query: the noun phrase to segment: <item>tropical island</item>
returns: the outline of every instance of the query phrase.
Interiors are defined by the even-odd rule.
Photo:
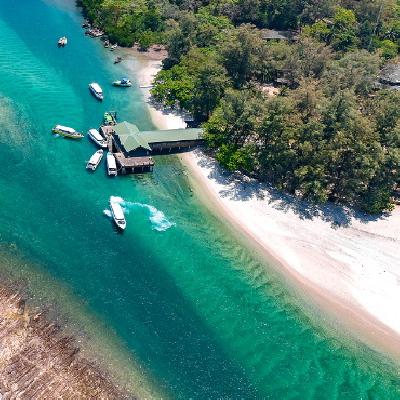
[[[0,393],[5,398],[97,398],[211,399],[222,398],[376,398],[399,398],[400,322],[397,311],[400,300],[400,209],[396,204],[399,175],[399,131],[398,4],[394,1],[368,1],[182,0],[81,0],[86,22],[73,1],[47,0],[6,3],[0,9],[1,57],[0,96],[0,155],[5,161],[1,172],[0,251]],[[157,156],[157,170],[152,176],[136,175],[108,178],[106,169],[85,173],[85,165],[96,144],[86,136],[78,143],[49,134],[49,127],[67,120],[83,132],[98,125],[104,111],[114,109],[126,122],[121,125],[135,135],[158,129],[183,128],[186,123],[203,129],[206,147],[173,155]],[[107,200],[118,198],[131,225],[123,234],[112,225]],[[105,88],[104,104],[87,94],[88,83],[95,79]],[[111,84],[122,76],[132,78],[132,88],[120,89]],[[89,41],[81,29],[83,23],[100,37]],[[57,38],[68,38],[68,45],[57,47]],[[124,62],[113,65],[115,55]],[[150,147],[158,141],[138,143]]]
[[[208,145],[221,165],[232,171],[238,170],[272,184],[277,188],[318,203],[329,201],[349,204],[373,214],[392,209],[399,183],[400,143],[398,105],[400,93],[379,82],[380,70],[388,63],[400,69],[397,63],[400,33],[399,19],[400,7],[396,1],[389,0],[373,3],[366,1],[237,1],[144,1],[139,3],[128,1],[81,0],[85,14],[90,21],[104,30],[110,39],[124,46],[139,45],[143,50],[156,43],[163,44],[169,52],[163,63],[163,70],[156,77],[152,95],[164,105],[190,112],[197,124],[203,124]]]
[[[398,357],[400,325],[393,304],[397,303],[400,277],[396,267],[400,258],[398,197],[400,146],[398,102],[400,98],[399,85],[399,4],[395,1],[370,2],[366,1],[254,1],[199,1],[195,2],[161,1],[134,3],[126,1],[78,1],[92,25],[102,28],[110,40],[125,46],[139,48],[132,57],[139,57],[141,51],[162,62],[159,69],[151,67],[147,73],[146,85],[153,83],[150,95],[165,107],[166,112],[158,116],[156,124],[172,121],[176,124],[176,113],[169,114],[168,110],[183,111],[193,116],[193,125],[203,126],[207,149],[183,154],[180,159],[188,169],[193,188],[210,209],[246,237],[248,244],[262,252],[268,261],[273,259],[287,280],[304,288],[318,304],[373,346]],[[140,78],[143,72],[141,67],[136,71]]]

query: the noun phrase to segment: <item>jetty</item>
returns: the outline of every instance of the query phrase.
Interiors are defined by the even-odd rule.
[[[152,154],[164,154],[175,153],[193,148],[203,144],[203,132],[201,128],[174,129],[168,130],[140,131],[137,126],[128,122],[122,122],[112,126],[104,126],[100,127],[100,132],[104,135],[108,137],[108,150],[113,153],[117,162],[118,172],[123,174],[152,171],[155,163]]]

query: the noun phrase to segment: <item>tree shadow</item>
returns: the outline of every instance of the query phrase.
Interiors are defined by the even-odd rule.
[[[276,189],[272,185],[247,176],[239,172],[230,172],[219,165],[217,161],[200,150],[193,151],[199,156],[196,162],[201,167],[209,170],[208,178],[225,187],[218,192],[221,196],[237,201],[248,201],[254,198],[267,201],[273,208],[286,212],[291,211],[301,218],[311,220],[317,218],[330,223],[332,228],[346,227],[350,226],[353,220],[357,220],[363,223],[389,218],[390,213],[382,213],[374,215],[368,214],[352,207],[330,202],[323,204],[316,203],[302,199],[292,194],[286,193]]]

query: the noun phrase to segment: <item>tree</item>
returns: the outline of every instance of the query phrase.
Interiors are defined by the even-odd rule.
[[[386,39],[380,42],[381,53],[383,58],[387,59],[391,59],[396,57],[398,53],[398,45],[390,40]]]
[[[334,94],[341,90],[348,89],[354,90],[355,93],[361,95],[366,95],[370,93],[376,82],[380,67],[380,60],[378,54],[371,54],[364,50],[358,50],[346,53],[340,58],[331,62],[325,70],[322,76],[322,81],[328,93]]]
[[[287,77],[292,85],[297,85],[303,78],[319,78],[325,70],[326,66],[332,59],[332,55],[331,48],[308,37],[303,37],[287,52],[286,59],[285,71],[287,71]]]
[[[228,72],[235,87],[239,88],[246,84],[255,74],[257,70],[259,61],[260,51],[263,45],[261,37],[258,31],[251,25],[243,25],[238,28],[227,32],[225,39],[220,45],[218,49],[222,63]]]
[[[341,7],[337,7],[334,19],[334,21],[330,43],[335,50],[348,50],[354,48],[357,43],[356,28],[357,20],[354,11]]]
[[[216,155],[221,164],[232,170],[236,170],[241,169],[250,172],[256,168],[256,160],[255,153],[256,147],[253,140],[256,136],[256,134],[261,122],[260,116],[263,112],[263,99],[261,93],[253,90],[228,90],[226,93],[219,106],[213,113],[208,121],[204,124],[205,132],[205,138],[210,147],[217,149]]]

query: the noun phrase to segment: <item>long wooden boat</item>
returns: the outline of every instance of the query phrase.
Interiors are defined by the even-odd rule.
[[[53,134],[56,134],[67,138],[76,139],[80,139],[84,137],[85,136],[81,133],[77,132],[75,129],[68,127],[60,125],[56,125],[52,130]]]

